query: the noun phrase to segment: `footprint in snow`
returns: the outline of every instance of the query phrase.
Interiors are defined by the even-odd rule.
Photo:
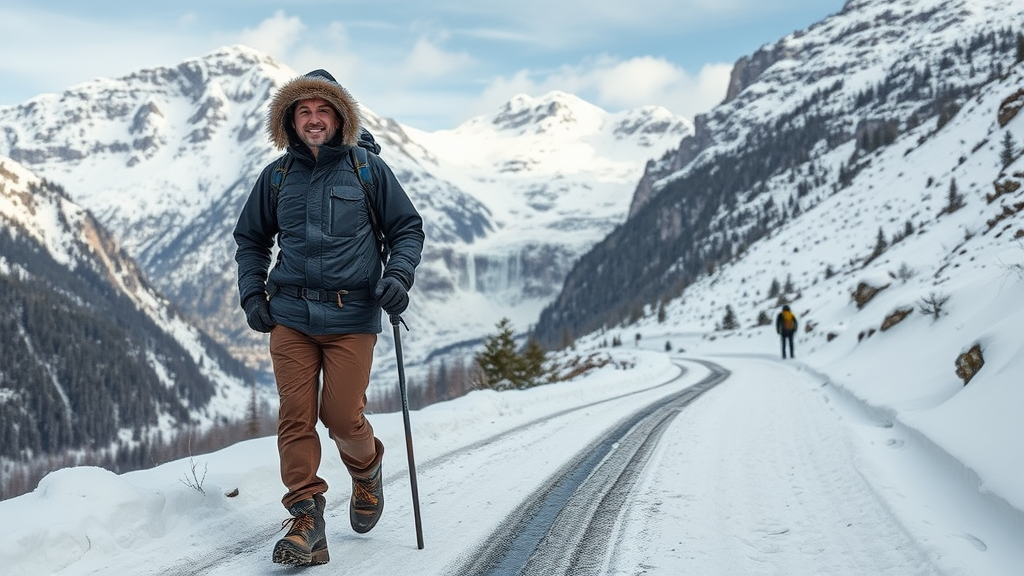
[[[980,551],[987,551],[987,545],[983,541],[976,537],[970,534],[964,533],[950,533],[949,536],[960,538],[965,540],[969,543],[975,548]]]

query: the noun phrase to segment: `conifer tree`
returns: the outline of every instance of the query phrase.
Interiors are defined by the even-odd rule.
[[[740,327],[734,311],[731,306],[732,305],[727,305],[725,315],[722,321],[722,325],[721,326],[723,330],[734,330]]]
[[[965,206],[964,198],[963,194],[959,193],[959,192],[955,179],[951,179],[947,197],[947,205],[944,207],[943,212],[950,214]]]
[[[483,380],[482,385],[486,387],[500,390],[512,388],[513,384],[512,378],[521,371],[521,361],[516,351],[513,331],[510,320],[506,317],[501,319],[496,326],[498,333],[487,338],[484,344],[484,351],[476,355],[474,359],[482,371]]]
[[[881,255],[888,247],[888,243],[885,237],[884,231],[880,226],[876,240],[876,244],[869,259],[869,261]]]
[[[260,415],[257,392],[255,383],[253,383],[251,389],[246,421],[246,438],[255,438],[259,436],[260,430]]]
[[[550,378],[547,367],[547,358],[546,353],[535,338],[530,337],[521,358],[520,366],[521,370],[519,376],[517,386],[522,388],[535,386],[549,382]]]
[[[1004,135],[1002,143],[1002,150],[1000,154],[1000,158],[1002,167],[1005,168],[1011,164],[1016,158],[1016,145],[1011,133],[1008,129]]]

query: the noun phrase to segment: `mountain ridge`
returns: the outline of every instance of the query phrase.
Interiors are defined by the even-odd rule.
[[[277,86],[297,75],[268,56],[243,46],[230,46],[173,66],[148,69],[117,79],[99,79],[79,85],[61,95],[44,95],[19,106],[0,108],[0,150],[65,188],[75,199],[95,214],[138,262],[152,282],[202,328],[265,376],[270,367],[262,339],[248,330],[236,300],[231,229],[256,174],[278,155],[264,135],[267,100]],[[545,103],[568,117],[590,119],[586,130],[567,134],[557,150],[546,143],[554,126],[570,126],[533,116],[534,132],[519,134],[495,129],[428,134],[379,116],[362,105],[363,121],[382,145],[385,158],[424,215],[428,241],[407,320],[431,329],[410,334],[410,370],[434,350],[485,335],[505,312],[524,328],[544,301],[550,298],[575,255],[624,219],[630,191],[650,155],[669,149],[688,131],[687,121],[656,110],[615,116],[566,94],[554,94],[517,105]],[[390,343],[384,338],[377,348],[380,363],[390,357]],[[517,149],[502,159],[500,147]]]
[[[233,398],[246,392],[252,375],[226,352],[186,322],[162,296],[153,290],[138,268],[90,213],[72,202],[61,188],[41,179],[8,158],[0,157],[0,278],[4,301],[0,315],[3,360],[0,364],[0,409],[4,416],[0,432],[0,468],[12,461],[24,462],[90,451],[122,466],[137,467],[149,465],[139,446],[172,439],[186,429],[204,430],[221,421],[241,419],[245,412]]]
[[[937,127],[920,138],[926,139],[939,130],[977,90],[1001,77],[1014,61],[1015,35],[1004,23],[1024,18],[1024,10],[992,0],[965,1],[883,2],[869,0],[848,3],[841,12],[760,49],[759,53],[787,53],[765,69],[742,91],[694,121],[694,134],[684,139],[677,150],[650,163],[635,193],[628,221],[586,255],[568,276],[564,290],[542,314],[537,326],[543,342],[555,346],[566,329],[577,336],[636,315],[642,307],[677,295],[686,285],[740,253],[786,219],[792,209],[802,210],[850,185],[869,160],[870,154],[926,123]],[[602,294],[596,286],[610,286],[624,282],[639,283],[639,293]],[[611,247],[625,245],[652,255],[652,259],[614,253]],[[821,160],[837,149],[846,151],[840,158]]]

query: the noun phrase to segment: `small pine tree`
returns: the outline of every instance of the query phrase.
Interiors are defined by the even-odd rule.
[[[724,330],[735,330],[740,327],[734,311],[730,305],[727,305],[725,315],[720,326]]]
[[[260,415],[256,384],[252,383],[245,427],[246,437],[250,439],[258,437],[260,432]]]
[[[951,214],[956,211],[965,206],[964,195],[959,192],[958,188],[955,179],[951,179],[947,197],[947,203],[942,212],[944,213]]]
[[[516,349],[511,322],[507,317],[500,320],[496,326],[498,333],[487,338],[484,344],[484,351],[478,354],[474,358],[482,373],[482,386],[499,390],[508,389],[513,386],[513,379],[521,370],[521,361]]]
[[[1016,150],[1016,143],[1015,143],[1011,132],[1007,130],[1004,135],[1002,143],[1002,150],[1000,154],[1001,163],[1003,168],[1007,167],[1015,160],[1017,155]]]
[[[779,296],[781,292],[781,285],[777,279],[773,279],[768,292],[768,298],[775,298]]]
[[[1016,56],[1015,63],[1024,62],[1024,34],[1018,32],[1016,36]]]
[[[527,342],[525,350],[521,357],[520,368],[520,372],[515,379],[518,388],[532,387],[552,381],[550,375],[547,365],[547,357],[546,353],[535,338],[530,337]]]
[[[876,240],[876,244],[870,256],[869,260],[876,258],[882,254],[888,247],[888,243],[883,230],[880,226]]]
[[[759,313],[757,320],[757,326],[766,326],[771,325],[771,319],[768,313],[762,310]]]

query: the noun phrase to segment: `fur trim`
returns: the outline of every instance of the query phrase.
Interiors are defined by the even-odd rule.
[[[277,91],[270,103],[266,128],[272,143],[279,149],[283,149],[293,142],[301,142],[291,125],[290,113],[294,104],[300,100],[311,98],[323,99],[334,107],[340,119],[341,144],[356,147],[361,129],[358,105],[349,92],[338,84],[318,75],[307,74],[290,80]]]

